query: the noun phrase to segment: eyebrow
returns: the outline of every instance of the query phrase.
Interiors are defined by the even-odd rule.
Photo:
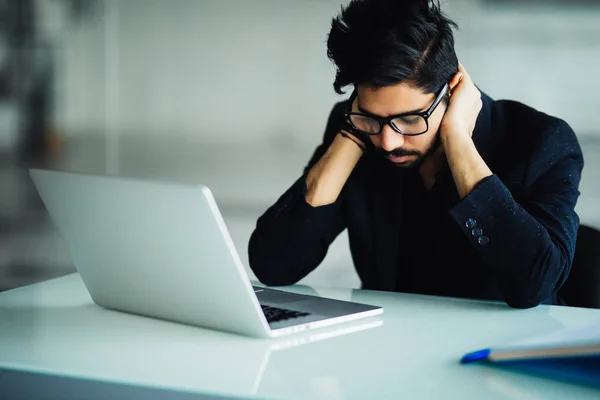
[[[428,108],[424,108],[426,109],[417,109],[395,114],[392,114],[386,117],[394,116],[397,116],[413,114],[418,114],[426,112]],[[382,117],[363,108],[359,105],[357,104],[358,109],[363,113],[369,115],[382,118]]]

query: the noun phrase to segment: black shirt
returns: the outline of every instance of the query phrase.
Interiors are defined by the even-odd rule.
[[[431,250],[439,247],[437,242],[442,239],[439,234],[446,219],[448,210],[444,209],[442,201],[441,183],[437,180],[430,190],[426,188],[420,175],[417,170],[408,170],[400,174],[399,178],[404,180],[402,187],[402,209],[403,221],[398,228],[400,240],[398,245],[399,259],[399,269],[397,286],[396,291],[429,294],[439,294],[446,291],[451,292],[446,281],[447,274],[445,270],[447,264],[443,255]]]

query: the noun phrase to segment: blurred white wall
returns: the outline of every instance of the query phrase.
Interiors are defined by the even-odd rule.
[[[286,143],[311,144],[320,138],[331,105],[340,98],[332,90],[334,70],[326,56],[325,42],[331,18],[340,10],[340,0],[105,0],[104,13],[112,9],[112,23],[101,18],[74,26],[64,38],[59,65],[63,67],[57,83],[58,120],[69,134],[102,133],[106,126],[106,114],[114,97],[107,96],[107,60],[115,60],[116,94],[118,98],[118,129],[121,135],[155,135],[197,141],[236,143],[270,140]],[[599,134],[600,114],[595,111],[600,85],[597,70],[600,59],[600,9],[509,6],[490,8],[475,0],[453,0],[445,2],[446,9],[461,26],[456,38],[459,56],[480,87],[492,97],[516,99],[566,119],[581,134]],[[106,30],[113,23],[119,28]]]
[[[333,1],[163,0],[130,0],[126,1],[107,1],[105,11],[115,6],[118,16],[118,52],[119,124],[122,134],[147,134],[236,143],[271,138],[285,142],[307,138],[312,142],[321,135],[330,107],[337,98],[332,88],[333,68],[325,56],[325,40],[331,16],[337,12],[340,5]],[[106,49],[102,41],[112,38],[105,36],[103,23],[98,22],[72,30],[65,43],[65,75],[57,90],[64,93],[61,119],[69,133],[95,133],[103,129],[106,92],[104,78]]]
[[[596,112],[600,99],[600,76],[598,72],[600,64],[600,3],[584,5],[569,1],[515,1],[505,2],[497,0],[493,6],[485,2],[474,0],[449,0],[446,4],[460,26],[457,36],[457,48],[461,60],[481,89],[496,99],[505,98],[518,100],[553,115],[559,116],[569,122],[578,134],[600,136],[600,113]]]
[[[18,145],[18,129],[19,119],[17,106],[13,103],[4,101],[0,101],[0,155],[3,155],[15,150]]]

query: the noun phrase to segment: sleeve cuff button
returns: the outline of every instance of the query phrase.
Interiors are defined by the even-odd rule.
[[[477,225],[477,221],[473,218],[469,218],[465,223],[466,228],[468,229],[472,229],[476,227]]]
[[[476,238],[480,238],[483,234],[483,230],[480,228],[473,228],[471,232],[472,236]]]
[[[489,238],[486,236],[479,236],[477,240],[479,245],[484,246],[486,246],[489,242]]]

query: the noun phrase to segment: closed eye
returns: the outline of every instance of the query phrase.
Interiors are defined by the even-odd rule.
[[[409,115],[405,116],[399,117],[396,119],[398,120],[403,124],[411,125],[418,124],[421,120],[422,117],[417,115]]]

